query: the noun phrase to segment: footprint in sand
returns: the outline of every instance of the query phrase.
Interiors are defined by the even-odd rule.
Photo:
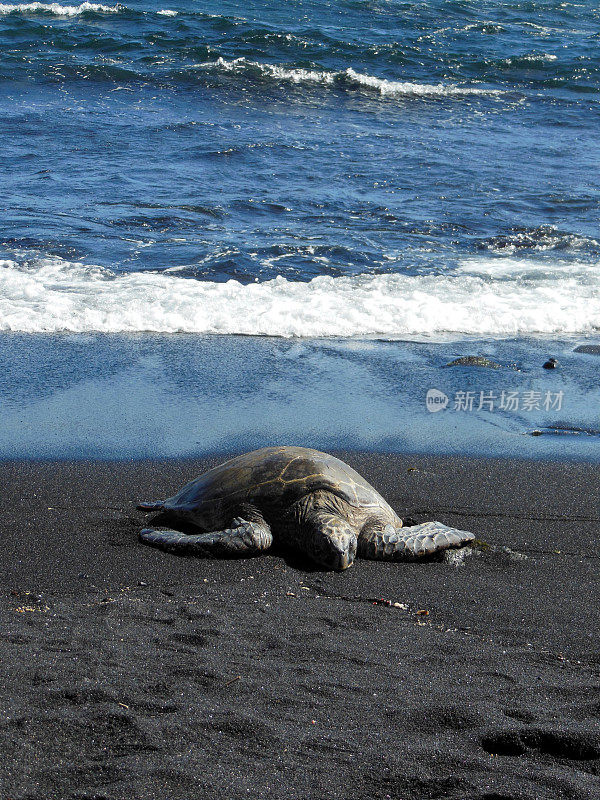
[[[488,733],[481,742],[484,751],[494,755],[518,756],[534,750],[544,754],[558,758],[582,761],[600,759],[600,737],[596,732],[565,731],[561,732],[557,731],[540,729],[521,729]]]

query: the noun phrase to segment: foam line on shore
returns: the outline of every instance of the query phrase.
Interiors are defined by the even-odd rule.
[[[404,336],[564,334],[591,332],[600,329],[600,268],[584,264],[553,267],[528,260],[475,258],[464,261],[455,273],[414,275],[388,274],[341,277],[319,276],[309,282],[289,281],[282,277],[255,283],[201,281],[178,276],[177,271],[118,273],[102,267],[50,257],[22,261],[0,260],[0,330],[31,332],[126,332],[130,331],[179,332],[311,337],[350,336],[399,338]]]

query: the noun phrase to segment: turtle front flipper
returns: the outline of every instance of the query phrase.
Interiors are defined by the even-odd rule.
[[[428,522],[405,528],[396,528],[391,525],[382,526],[378,525],[366,526],[361,533],[358,542],[358,554],[365,559],[394,561],[413,560],[429,556],[447,549],[461,547],[474,540],[476,536],[469,532],[448,527],[439,522]]]
[[[189,535],[173,530],[165,530],[143,529],[139,535],[139,540],[143,543],[175,554],[208,558],[217,557],[233,558],[251,556],[268,549],[271,545],[273,538],[270,530],[267,525],[236,518],[232,523],[232,527],[225,530]]]

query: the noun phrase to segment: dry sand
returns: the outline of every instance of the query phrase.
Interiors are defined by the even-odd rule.
[[[324,573],[279,553],[242,561],[188,560],[138,545],[136,535],[146,518],[134,509],[135,500],[165,496],[217,460],[198,462],[67,463],[17,462],[2,464],[0,604],[1,709],[0,713],[1,799],[84,798],[191,800],[195,798],[366,798],[484,800],[590,800],[600,797],[600,659],[598,599],[600,467],[587,464],[559,464],[347,454],[343,457],[366,476],[400,513],[421,521],[432,518],[473,531],[490,546],[457,567],[446,563],[392,564],[359,561],[345,574]]]

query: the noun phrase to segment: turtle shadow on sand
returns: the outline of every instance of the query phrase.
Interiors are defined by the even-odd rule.
[[[356,556],[374,560],[399,561],[427,559],[442,551],[461,547],[475,539],[472,533],[448,527],[439,522],[427,522],[406,528],[396,513],[376,490],[348,465],[333,456],[307,448],[282,446],[265,448],[238,456],[198,477],[167,500],[138,503],[138,510],[160,513],[152,520],[154,524],[165,524],[165,529],[146,528],[139,533],[140,542],[177,554],[205,557],[243,557],[257,555],[273,546],[309,560],[320,568],[341,571],[352,565]]]

